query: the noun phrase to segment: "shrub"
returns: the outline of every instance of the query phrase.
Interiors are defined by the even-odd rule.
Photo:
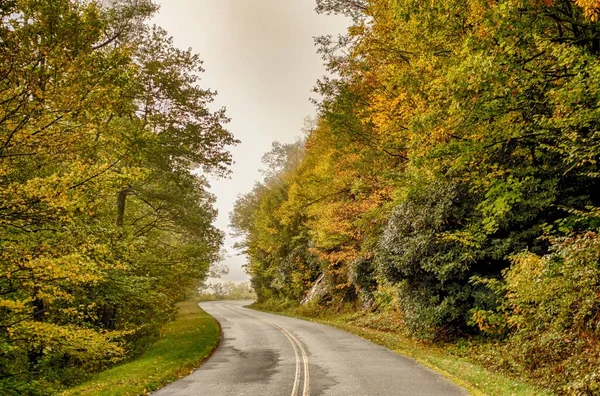
[[[506,345],[499,346],[513,370],[523,371],[541,383],[551,386],[560,393],[578,395],[600,395],[600,236],[592,232],[580,235],[551,239],[552,246],[549,255],[539,256],[526,251],[512,257],[512,266],[504,272],[505,283],[503,287],[505,299],[500,311],[510,332]],[[495,327],[482,321],[482,329]]]
[[[448,238],[448,234],[460,218],[465,218],[465,194],[455,184],[444,181],[436,181],[412,194],[393,212],[381,237],[375,261],[378,273],[384,280],[397,285],[401,307],[405,315],[406,324],[415,336],[430,340],[446,337],[449,333],[458,332],[465,328],[473,293],[476,288],[468,282],[474,255],[469,246],[454,238]]]

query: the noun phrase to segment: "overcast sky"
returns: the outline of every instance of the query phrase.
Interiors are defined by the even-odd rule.
[[[175,45],[182,48],[191,48],[201,56],[206,71],[202,77],[202,87],[218,91],[216,106],[225,106],[232,121],[227,127],[242,143],[232,150],[235,163],[229,180],[211,180],[212,190],[217,197],[218,218],[217,226],[228,234],[225,246],[231,256],[225,263],[231,270],[224,280],[242,281],[249,279],[241,267],[245,260],[232,249],[233,240],[229,238],[228,217],[237,196],[249,191],[256,180],[260,180],[261,156],[270,149],[272,141],[290,142],[300,135],[305,117],[314,115],[315,110],[309,99],[312,95],[311,90],[317,79],[326,73],[312,38],[319,35],[344,33],[349,21],[340,17],[315,14],[315,0],[160,0],[161,8],[154,22],[168,31],[173,36]]]

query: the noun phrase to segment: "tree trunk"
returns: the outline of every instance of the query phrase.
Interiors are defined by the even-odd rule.
[[[118,193],[117,208],[118,212],[117,215],[117,227],[122,229],[123,225],[125,212],[126,197],[133,192],[133,188],[129,186]]]

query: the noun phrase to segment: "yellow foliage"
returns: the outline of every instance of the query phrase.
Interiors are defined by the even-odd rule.
[[[575,4],[576,4],[583,9],[586,16],[592,21],[597,22],[600,14],[600,0],[574,0]]]

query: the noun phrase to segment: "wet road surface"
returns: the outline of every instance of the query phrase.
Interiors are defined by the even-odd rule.
[[[194,395],[219,396],[263,395],[284,396],[320,396],[457,395],[467,395],[467,392],[433,371],[409,359],[371,342],[346,332],[324,325],[256,311],[244,308],[251,301],[216,301],[200,303],[202,308],[220,322],[223,330],[223,342],[217,351],[201,368],[190,375],[154,393],[159,396],[190,396]]]

